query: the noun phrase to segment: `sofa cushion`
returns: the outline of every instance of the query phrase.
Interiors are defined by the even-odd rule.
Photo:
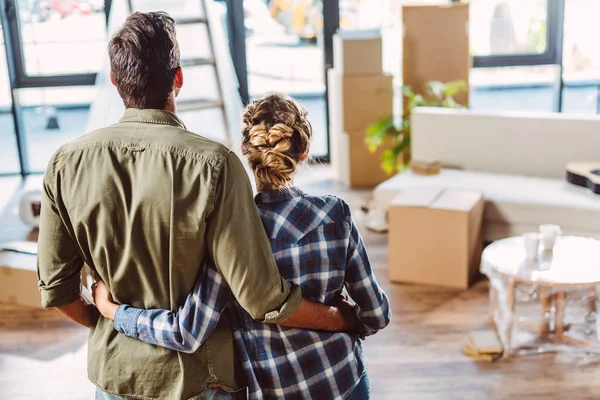
[[[415,187],[431,187],[482,192],[486,200],[486,206],[484,216],[484,235],[486,240],[495,240],[529,231],[536,231],[539,224],[551,223],[560,225],[565,233],[600,238],[600,197],[587,189],[574,186],[561,179],[541,178],[496,174],[459,170],[443,169],[439,175],[431,176],[423,176],[407,171],[396,176],[379,185],[374,191],[374,199],[376,207],[381,210],[386,209],[393,198],[403,190]]]

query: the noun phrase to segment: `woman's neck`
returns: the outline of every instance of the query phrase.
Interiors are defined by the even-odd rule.
[[[265,185],[264,183],[257,181],[256,180],[256,184],[257,192],[271,191],[275,190],[279,190],[286,189],[292,187],[293,187],[293,181],[291,181],[287,184],[283,186],[277,187],[273,187],[269,185]]]

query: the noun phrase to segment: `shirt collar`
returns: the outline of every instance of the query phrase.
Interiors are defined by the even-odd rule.
[[[280,189],[263,191],[259,192],[255,197],[255,201],[257,205],[268,203],[274,203],[289,200],[298,197],[302,197],[306,194],[298,188],[293,186]]]
[[[176,114],[165,110],[151,109],[145,109],[127,108],[119,123],[132,122],[147,123],[156,124],[169,125],[186,129],[184,123],[180,120]]]

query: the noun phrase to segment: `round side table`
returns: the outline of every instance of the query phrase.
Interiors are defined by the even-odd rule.
[[[565,309],[567,293],[574,290],[590,290],[587,307],[589,313],[595,313],[597,300],[596,288],[600,286],[600,241],[588,238],[569,236],[558,237],[553,251],[539,250],[537,259],[531,260],[526,258],[524,245],[522,237],[515,237],[495,242],[486,248],[482,255],[481,271],[491,279],[490,291],[491,307],[496,300],[509,313],[503,322],[504,327],[503,331],[495,320],[504,348],[510,352],[511,348],[517,285],[536,285],[539,289],[539,295],[542,314],[542,322],[538,332],[542,338],[551,334],[560,339],[564,336],[567,329],[565,322]],[[500,294],[493,281],[502,277],[506,283],[505,293]],[[550,320],[547,316],[554,312],[554,327],[550,327]]]

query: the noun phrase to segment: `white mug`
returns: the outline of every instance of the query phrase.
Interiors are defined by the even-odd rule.
[[[540,234],[535,232],[531,233],[527,233],[523,234],[523,241],[526,255],[527,259],[537,259],[539,246],[540,242]]]
[[[553,249],[557,238],[562,232],[560,226],[552,224],[545,224],[539,226],[539,230],[541,237],[541,239],[544,249],[549,251]]]

